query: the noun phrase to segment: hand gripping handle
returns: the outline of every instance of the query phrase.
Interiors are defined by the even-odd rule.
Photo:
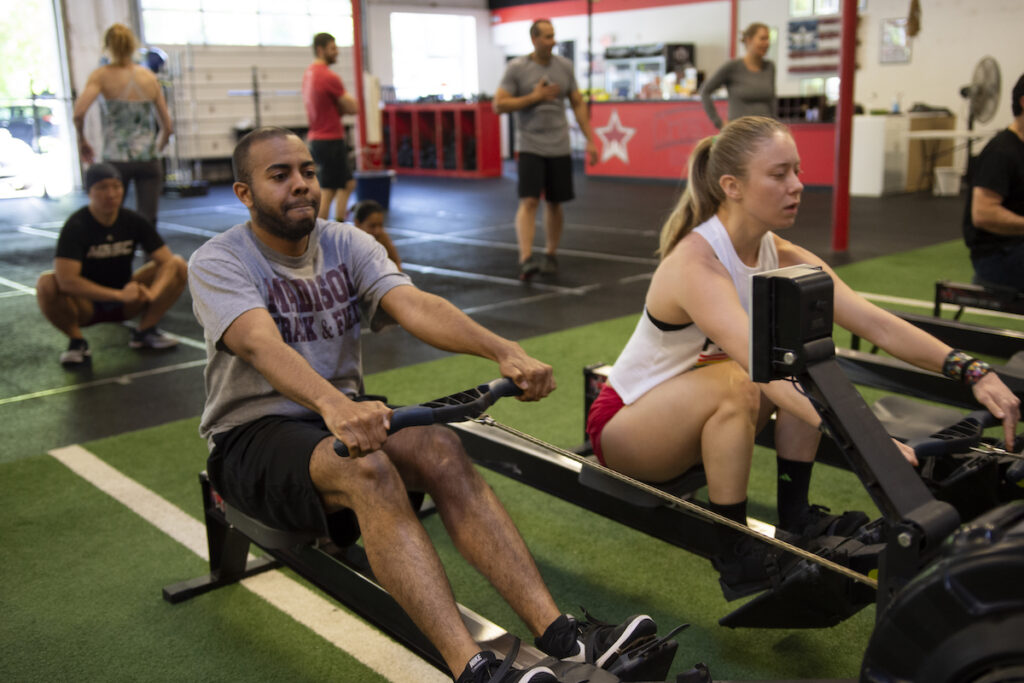
[[[482,414],[501,397],[518,396],[523,391],[508,378],[500,378],[464,391],[421,404],[402,407],[393,411],[387,432],[389,435],[407,427],[457,422],[477,417]],[[340,440],[336,440],[334,446],[336,453],[343,458],[348,456],[347,447]]]

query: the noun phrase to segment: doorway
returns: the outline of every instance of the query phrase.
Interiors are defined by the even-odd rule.
[[[72,168],[76,156],[72,144],[71,98],[68,89],[58,0],[20,0],[9,4],[0,19],[0,198],[35,196],[61,196],[71,191],[73,183]]]

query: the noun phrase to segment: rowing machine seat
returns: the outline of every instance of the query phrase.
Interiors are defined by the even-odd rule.
[[[578,481],[582,485],[616,497],[628,503],[645,508],[653,508],[665,504],[663,500],[634,486],[613,477],[593,467],[584,466],[579,473]],[[689,498],[697,490],[707,484],[703,466],[697,465],[676,478],[660,483],[652,483],[651,485],[679,498]]]

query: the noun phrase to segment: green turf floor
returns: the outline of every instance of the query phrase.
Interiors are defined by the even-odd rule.
[[[163,681],[379,681],[373,672],[244,589],[233,586],[179,605],[169,605],[160,598],[161,586],[204,573],[202,560],[45,454],[0,465],[0,500],[0,681],[100,680]],[[615,620],[637,611],[652,614],[664,630],[686,621],[692,627],[681,635],[674,673],[703,660],[718,679],[855,677],[874,620],[870,607],[838,627],[816,630],[729,630],[716,622],[739,603],[725,603],[709,562],[491,472],[484,472],[522,531],[558,604],[569,612],[583,605],[600,617]],[[529,353],[554,364],[559,390],[539,405],[502,400],[491,413],[498,419],[560,446],[575,446],[582,437],[582,367],[588,363],[613,360],[635,325],[635,315],[523,341]],[[197,434],[197,418],[84,444],[105,461],[198,519],[201,513],[196,473],[204,467],[205,449]],[[962,246],[952,243],[846,267],[839,271],[858,290],[929,299],[936,268],[948,277],[967,279],[970,273],[947,274],[965,259]],[[399,403],[421,402],[495,377],[494,365],[477,359],[452,357],[369,376],[368,389]],[[528,635],[511,610],[459,556],[435,516],[425,522],[448,570],[459,601],[523,637]],[[838,509],[875,509],[857,480],[847,472],[821,465],[815,471],[811,499]],[[752,515],[774,521],[774,455],[758,448],[751,483]],[[1024,329],[1018,320],[1007,326]]]

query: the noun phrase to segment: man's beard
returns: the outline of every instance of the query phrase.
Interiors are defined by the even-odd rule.
[[[294,220],[289,220],[282,211],[271,212],[261,200],[254,196],[253,203],[254,218],[259,225],[275,236],[293,242],[298,242],[310,234],[314,229],[316,222],[316,214],[319,208],[319,201],[309,201],[314,213],[313,217]]]

